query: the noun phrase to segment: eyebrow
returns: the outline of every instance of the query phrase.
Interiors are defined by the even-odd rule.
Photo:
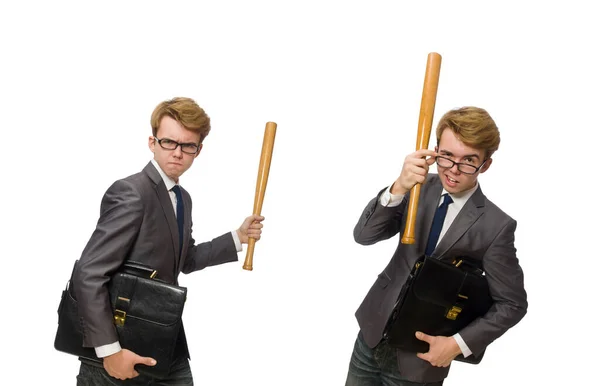
[[[198,144],[194,142],[179,142],[171,138],[167,137],[164,137],[160,139],[162,140],[166,139],[171,141],[174,142],[184,145],[193,145],[198,146]]]
[[[476,158],[479,160],[480,157],[476,154],[467,154],[461,157],[462,158]],[[455,155],[451,152],[443,149],[439,151],[439,152],[445,155],[453,156]]]

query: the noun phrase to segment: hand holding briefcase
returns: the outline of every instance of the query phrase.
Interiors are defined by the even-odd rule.
[[[483,270],[471,264],[465,259],[456,259],[453,265],[435,258],[423,257],[416,262],[407,281],[401,291],[385,330],[384,335],[390,345],[407,351],[424,353],[429,351],[429,344],[415,337],[415,332],[420,331],[431,336],[452,336],[477,318],[483,316],[489,309],[493,302]],[[471,355],[466,358],[461,354],[454,360],[475,364],[479,363],[483,357],[483,353],[477,357]]]
[[[158,378],[165,377],[169,373],[182,323],[181,319],[188,289],[154,279],[156,271],[142,264],[127,261],[123,266],[112,278],[109,284],[109,296],[115,324],[121,347],[132,351],[141,356],[153,357],[157,362],[155,366],[136,365],[136,369],[139,373]],[[78,313],[78,305],[74,293],[72,276],[63,292],[58,310],[59,322],[54,345],[56,350],[78,356],[84,361],[103,367],[102,360],[96,356],[94,348],[83,346],[83,334]]]

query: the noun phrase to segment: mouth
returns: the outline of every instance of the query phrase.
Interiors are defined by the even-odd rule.
[[[447,175],[445,175],[446,179],[447,182],[449,186],[456,186],[459,182],[459,181],[454,179]]]

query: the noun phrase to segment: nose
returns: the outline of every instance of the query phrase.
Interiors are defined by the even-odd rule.
[[[181,149],[181,145],[178,145],[173,151],[173,155],[178,158],[182,158],[183,154],[183,153]]]
[[[460,175],[460,170],[458,168],[458,164],[455,163],[450,169],[451,172],[458,175],[459,173]]]

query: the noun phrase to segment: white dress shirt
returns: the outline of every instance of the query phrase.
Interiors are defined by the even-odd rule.
[[[452,223],[468,200],[477,189],[478,187],[478,182],[474,187],[466,191],[456,194],[450,194],[443,188],[438,203],[438,207],[443,201],[442,195],[448,193],[454,202],[449,204],[447,212],[438,241],[439,242],[443,237]],[[390,185],[380,197],[380,205],[388,207],[394,207],[399,205],[405,197],[408,199],[409,193],[402,195],[395,195],[390,192],[392,184]],[[473,354],[460,335],[457,333],[453,336],[460,348],[462,353],[465,358]]]
[[[150,160],[159,173],[164,182],[173,206],[174,213],[177,217],[177,198],[175,193],[171,189],[177,184],[172,179],[167,176],[154,159]],[[99,347],[95,347],[95,351],[98,358],[102,358],[111,355],[120,351],[121,349],[120,343],[118,341],[113,343],[105,345]],[[242,251],[242,244],[235,230],[231,232],[236,248],[238,252]]]

